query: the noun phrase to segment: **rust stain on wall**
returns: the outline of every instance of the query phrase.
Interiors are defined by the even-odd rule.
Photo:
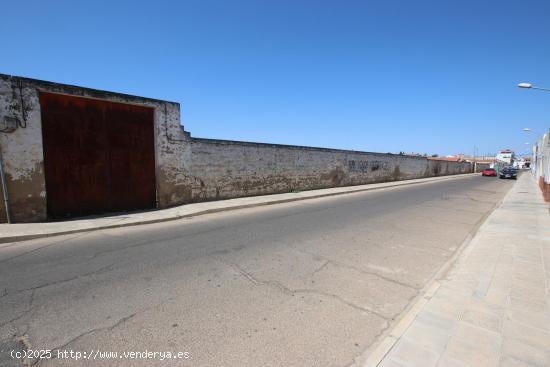
[[[321,174],[321,180],[325,180],[330,182],[330,185],[335,186],[340,186],[344,180],[346,176],[346,174],[341,167],[336,167],[336,168],[325,174]]]
[[[168,207],[179,204],[192,202],[192,188],[189,182],[192,178],[185,176],[177,180],[173,177],[175,176],[173,172],[166,172],[167,170],[162,168],[156,173],[163,189],[158,191],[158,197],[159,207]]]
[[[392,175],[392,179],[395,181],[400,180],[401,178],[400,166],[397,164],[396,164],[393,171]]]
[[[43,184],[43,168],[41,162],[35,162],[34,169],[30,171],[24,176],[15,179],[8,172],[6,175],[11,218],[13,222],[30,222],[40,220],[45,217],[45,198],[46,192]],[[5,222],[7,220],[5,210],[2,193],[1,197],[2,201],[0,211],[0,219]]]

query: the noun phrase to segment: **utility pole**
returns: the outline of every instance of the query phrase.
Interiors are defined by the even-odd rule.
[[[4,171],[4,166],[1,151],[0,152],[0,179],[2,188],[2,192],[4,200],[4,204],[6,216],[7,223],[11,225],[11,219],[9,203],[7,187],[7,183]]]
[[[476,154],[476,146],[474,145],[473,159],[474,163],[474,168],[473,172],[476,173],[477,173],[477,169]]]

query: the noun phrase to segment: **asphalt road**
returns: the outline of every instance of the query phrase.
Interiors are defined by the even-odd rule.
[[[13,363],[8,354],[11,348],[52,349],[55,359],[43,359],[40,366],[112,365],[185,366],[343,366],[352,364],[406,308],[513,185],[513,181],[471,176],[449,180],[207,215],[165,223],[85,233],[0,246],[0,350],[0,365]],[[85,353],[95,361],[60,358],[56,351]],[[160,354],[144,360],[145,352],[181,352],[180,359],[163,359]],[[141,358],[125,359],[121,352],[141,352]],[[106,359],[96,352],[119,352],[116,358]]]

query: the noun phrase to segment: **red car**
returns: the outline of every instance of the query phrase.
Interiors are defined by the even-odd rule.
[[[497,172],[496,171],[494,168],[486,168],[481,172],[482,174],[482,176],[490,176],[495,177],[497,176]]]

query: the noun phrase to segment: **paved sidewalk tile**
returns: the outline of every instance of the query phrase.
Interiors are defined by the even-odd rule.
[[[530,173],[524,173],[505,198],[503,202],[491,215],[472,240],[446,278],[440,281],[441,285],[378,365],[384,367],[411,367],[415,366],[462,367],[550,367],[550,213],[535,182]]]

